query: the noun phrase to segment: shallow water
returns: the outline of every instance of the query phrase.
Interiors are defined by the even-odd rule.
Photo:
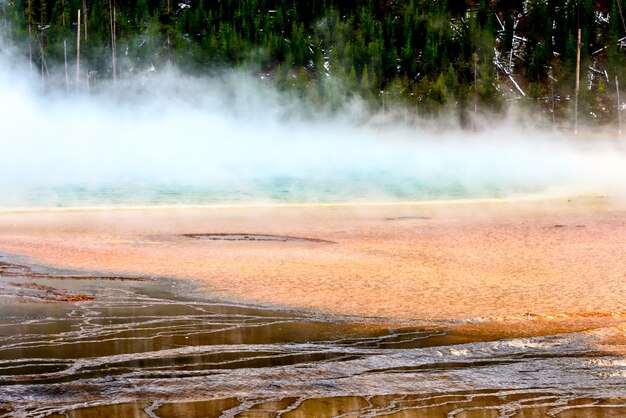
[[[128,277],[31,267],[23,260],[3,256],[0,266],[0,416],[155,417],[385,416],[476,417],[616,417],[626,415],[626,360],[594,349],[587,333],[516,339],[472,338],[456,333],[450,324],[421,324],[335,316],[226,303],[200,294],[189,282],[155,277]]]
[[[422,179],[398,177],[396,173],[354,173],[350,172],[331,176],[317,177],[290,176],[272,177],[260,180],[236,181],[212,181],[207,185],[141,183],[79,184],[71,185],[28,187],[0,195],[0,208],[29,207],[126,206],[210,205],[264,203],[273,204],[334,203],[370,201],[374,197],[393,201],[440,200],[474,198],[498,198],[537,193],[545,189],[539,185],[509,184],[503,182],[493,181],[477,190],[470,190],[457,179],[429,179],[429,183]]]

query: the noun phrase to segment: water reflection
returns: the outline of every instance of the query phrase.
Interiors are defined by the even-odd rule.
[[[594,417],[623,416],[626,412],[626,367],[623,359],[591,348],[583,334],[503,340],[471,337],[457,333],[448,326],[385,322],[243,306],[202,298],[188,282],[160,278],[99,276],[29,267],[7,258],[0,259],[0,416],[137,417],[196,417],[219,416],[242,417],[372,416],[487,417]]]

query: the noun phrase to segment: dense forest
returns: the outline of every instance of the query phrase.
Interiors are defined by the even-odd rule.
[[[171,65],[193,74],[208,74],[227,68],[239,68],[315,104],[334,109],[356,95],[375,108],[398,102],[422,115],[455,114],[464,123],[472,112],[501,112],[513,103],[538,109],[554,121],[570,121],[576,93],[577,45],[580,28],[580,86],[578,97],[579,114],[597,124],[616,123],[618,107],[616,82],[624,76],[626,37],[626,0],[479,0],[321,0],[0,0],[4,44],[14,45],[30,64],[31,71],[40,74],[43,86],[65,85],[68,90],[98,88],[106,80],[123,80],[151,74]]]

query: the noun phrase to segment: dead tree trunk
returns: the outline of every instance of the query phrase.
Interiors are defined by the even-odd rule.
[[[67,41],[65,38],[63,42],[64,44],[64,61],[65,77],[65,81],[66,93],[69,92],[69,76],[68,72],[67,53]]]
[[[87,40],[88,35],[88,31],[87,20],[88,14],[87,9],[86,0],[83,0],[83,16],[84,36],[84,40]]]
[[[42,0],[40,2],[39,38],[40,61],[41,73],[41,77],[42,89],[45,88],[45,77],[46,73],[49,77],[45,55],[45,41],[46,19],[46,2]]]
[[[114,4],[113,13],[113,22],[112,43],[112,55],[113,63],[112,61],[113,69],[113,75],[115,81],[117,78],[116,55],[116,46],[117,48],[116,41],[116,9]]]
[[[31,73],[33,72],[32,41],[32,26],[33,22],[32,13],[33,13],[32,8],[32,0],[28,0],[27,5],[27,19],[28,23],[29,45],[29,68]]]
[[[78,18],[77,19],[77,46],[76,69],[76,90],[79,91],[80,85],[80,47],[81,25],[81,11],[82,10],[78,9],[77,14]]]
[[[43,90],[45,87],[45,77],[44,77],[46,65],[45,67],[45,64],[44,48],[43,41],[44,43],[43,36],[43,28],[40,32],[39,41],[40,65],[41,84]]]
[[[64,33],[63,45],[64,51],[64,63],[65,77],[65,81],[66,93],[69,92],[69,77],[68,73],[67,50],[67,40]],[[65,0],[63,0],[62,3],[62,25],[65,32],[66,22],[66,15]]]
[[[162,0],[161,4],[162,6],[162,18],[164,18],[166,33],[166,43],[168,50],[168,56],[169,58],[171,47],[171,35],[170,31],[171,15],[171,0]]]
[[[619,128],[618,132],[620,136],[622,133],[621,111],[621,106],[619,90],[619,83],[618,78],[619,77],[615,76],[616,89],[617,99],[617,111]]]
[[[117,78],[116,57],[116,9],[114,0],[109,0],[109,11],[110,25],[111,41],[112,75],[114,83],[114,88],[116,85]]]
[[[578,98],[579,92],[580,70],[580,64],[581,42],[581,29],[578,29],[577,42],[577,53],[576,76],[575,100],[575,135],[579,134],[578,133]]]

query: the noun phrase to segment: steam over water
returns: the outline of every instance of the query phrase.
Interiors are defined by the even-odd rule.
[[[506,197],[542,193],[623,193],[622,179],[626,178],[626,159],[618,141],[544,133],[532,125],[500,121],[479,132],[470,133],[450,127],[439,131],[434,123],[407,124],[392,118],[393,111],[367,112],[353,102],[331,116],[313,111],[301,102],[271,89],[263,82],[242,74],[228,74],[208,79],[183,78],[173,70],[117,88],[114,94],[112,85],[107,92],[66,96],[55,91],[42,94],[37,83],[21,75],[29,71],[7,70],[9,59],[0,59],[0,207],[49,206],[296,203],[384,201]]]
[[[0,416],[60,417],[127,416],[149,417],[368,416],[530,417],[623,416],[626,412],[626,372],[623,358],[599,349],[593,332],[506,339],[491,335],[469,336],[455,331],[454,323],[395,322],[248,306],[202,297],[188,283],[165,278],[116,276],[34,267],[26,260],[2,255],[0,259]],[[520,197],[530,195],[600,194],[626,199],[626,155],[620,139],[583,135],[579,137],[542,131],[531,124],[488,120],[481,131],[469,132],[449,126],[440,130],[435,122],[405,123],[390,109],[369,112],[354,101],[333,115],[318,112],[246,75],[234,73],[206,79],[190,79],[172,70],[125,85],[76,94],[43,93],[19,63],[0,54],[0,209],[45,207],[371,202]],[[186,231],[190,237],[236,241],[299,241],[269,234],[249,236],[246,231]],[[388,220],[429,219],[417,216],[399,216]],[[375,256],[376,247],[365,249]]]

